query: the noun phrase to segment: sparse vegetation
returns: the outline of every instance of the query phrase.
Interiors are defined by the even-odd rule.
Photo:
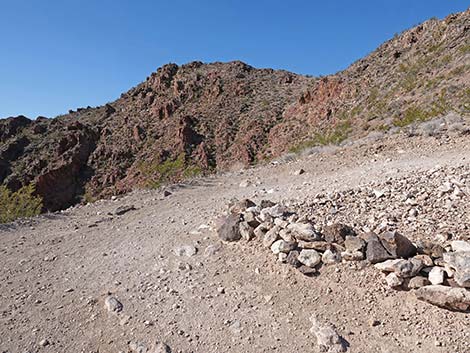
[[[393,125],[399,127],[404,127],[417,122],[422,122],[428,119],[429,117],[429,113],[418,107],[414,106],[412,106],[405,111],[402,117],[394,119],[393,121]]]
[[[336,127],[332,130],[328,131],[324,133],[317,132],[312,138],[297,145],[291,148],[289,152],[297,153],[307,148],[318,146],[331,145],[329,144],[337,145],[346,140],[351,130],[351,124],[348,120],[336,125]]]
[[[147,179],[145,186],[148,188],[154,189],[158,188],[163,184],[167,183],[179,178],[190,178],[201,174],[202,170],[199,166],[193,165],[186,165],[184,154],[180,154],[175,160],[169,159],[161,163],[144,162],[140,164],[139,168],[142,173]]]
[[[19,218],[36,216],[42,211],[42,198],[34,195],[35,189],[34,183],[24,186],[15,192],[11,192],[6,186],[0,186],[0,223],[6,223],[11,222]]]

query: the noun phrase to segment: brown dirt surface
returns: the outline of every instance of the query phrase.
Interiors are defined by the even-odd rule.
[[[388,289],[380,273],[371,267],[348,263],[321,267],[320,275],[309,278],[285,264],[279,263],[272,254],[252,241],[222,244],[212,230],[214,219],[225,211],[231,199],[250,198],[257,202],[264,198],[295,205],[306,212],[315,195],[335,193],[369,187],[381,190],[435,169],[438,164],[442,171],[450,170],[463,175],[469,167],[470,140],[468,135],[459,135],[452,138],[396,135],[375,141],[365,141],[263,166],[201,178],[167,188],[171,195],[165,196],[159,191],[136,191],[112,200],[104,200],[0,227],[0,352],[111,352],[150,351],[156,341],[168,343],[173,352],[319,352],[314,335],[309,332],[309,319],[314,313],[320,320],[332,322],[350,346],[349,351],[364,353],[433,352],[470,353],[470,314],[448,311],[417,300],[412,293]],[[461,208],[461,222],[467,226],[452,229],[454,238],[468,239],[469,225],[468,208]],[[103,303],[110,294],[124,305],[119,313],[108,313]],[[413,232],[405,218],[395,225],[414,241],[419,240],[421,232]],[[187,256],[174,249],[187,245],[197,248],[196,255]],[[117,207],[135,206],[121,215],[115,215]],[[366,219],[356,214],[357,227],[367,225]],[[401,211],[399,202],[387,196],[386,201]],[[423,221],[417,216],[417,230],[422,229]],[[344,210],[337,215],[350,222]],[[306,172],[300,175],[293,172],[301,168]],[[353,200],[345,199],[345,205],[353,204]],[[470,186],[468,177],[463,188]],[[319,207],[317,215],[325,215]]]

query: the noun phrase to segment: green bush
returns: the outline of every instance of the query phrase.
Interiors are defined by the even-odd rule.
[[[303,150],[311,147],[328,145],[332,144],[337,145],[346,140],[348,136],[351,131],[351,123],[348,121],[344,121],[331,130],[323,133],[317,133],[310,139],[290,148],[289,152],[294,153],[298,153]]]
[[[422,122],[428,119],[429,117],[429,113],[423,110],[418,107],[412,106],[406,110],[404,114],[401,118],[397,118],[393,120],[393,125],[399,127],[404,127],[413,123],[418,122]]]
[[[180,154],[175,160],[168,159],[161,163],[146,162],[142,162],[139,167],[140,171],[146,179],[145,187],[151,189],[156,189],[166,183],[172,182],[176,179],[187,178],[191,178],[200,175],[203,171],[199,166],[189,165],[185,162],[185,158],[184,154]]]
[[[19,218],[36,216],[42,211],[42,199],[38,196],[34,196],[35,187],[33,183],[25,186],[15,192],[11,192],[6,186],[0,186],[0,223],[4,223],[11,222]]]

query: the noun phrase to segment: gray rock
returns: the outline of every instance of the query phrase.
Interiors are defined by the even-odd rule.
[[[331,251],[332,250],[328,249],[322,254],[322,262],[327,265],[334,264],[341,262],[341,256],[339,253]]]
[[[280,252],[278,255],[278,260],[283,263],[285,263],[287,259],[288,255],[287,253]]]
[[[395,272],[397,275],[403,278],[408,278],[416,276],[420,271],[423,267],[423,264],[421,260],[414,258],[407,260],[403,260],[396,265]]]
[[[443,254],[443,259],[448,266],[455,271],[454,275],[454,279],[459,286],[463,287],[470,288],[470,252],[464,251],[458,252],[448,252]]]
[[[290,231],[286,229],[280,229],[279,234],[279,235],[283,240],[288,241],[295,241],[295,239]]]
[[[254,228],[258,227],[260,223],[256,218],[255,214],[253,212],[247,211],[244,213],[243,214],[243,218],[246,223],[251,227]]]
[[[264,234],[263,241],[263,246],[268,248],[271,247],[274,242],[279,239],[279,227],[275,226],[274,227]]]
[[[334,326],[328,323],[321,324],[314,314],[310,319],[312,326],[310,330],[316,337],[320,352],[333,353],[340,353],[347,352],[348,347],[348,343],[339,335]]]
[[[345,225],[341,223],[336,223],[325,227],[323,231],[324,238],[327,242],[334,243],[343,244],[347,236],[356,236],[355,231],[349,226]]]
[[[386,281],[388,286],[392,288],[396,288],[401,286],[402,285],[404,281],[403,278],[399,277],[398,277],[396,273],[392,272],[393,273],[389,273],[385,278]]]
[[[266,234],[269,229],[266,225],[262,223],[257,227],[254,229],[254,233],[255,237],[259,239],[263,239],[265,234]]]
[[[237,241],[241,239],[241,235],[239,230],[240,216],[236,214],[230,214],[230,215],[220,218],[216,222],[216,231],[218,235],[221,240],[230,242]]]
[[[421,254],[419,255],[414,256],[414,258],[420,260],[423,264],[426,267],[430,267],[434,266],[434,263],[431,257],[427,255]]]
[[[296,240],[309,241],[314,241],[319,240],[321,239],[321,235],[317,232],[315,230],[312,224],[308,223],[295,223],[295,222],[288,225],[287,229],[291,231],[292,235],[294,236]]]
[[[256,205],[253,201],[252,201],[248,199],[241,199],[243,200],[239,200],[232,202],[232,203],[229,207],[230,213],[238,215],[239,214],[245,212],[248,208],[257,206]]]
[[[274,254],[284,253],[288,253],[296,248],[296,243],[294,242],[289,242],[281,239],[276,241],[271,245],[271,249]]]
[[[470,242],[460,240],[456,240],[451,242],[451,247],[454,252],[465,251],[470,252]]]
[[[301,250],[299,255],[298,260],[302,264],[312,268],[319,264],[321,261],[321,257],[319,253],[315,250],[311,249],[305,249]]]
[[[295,171],[294,170],[294,175],[301,175],[305,173],[305,170],[301,168],[302,169],[299,169]]]
[[[409,289],[415,289],[423,287],[430,284],[429,280],[425,277],[421,276],[417,276],[412,278],[411,278],[408,283],[407,286]]]
[[[286,262],[292,266],[297,268],[297,267],[301,266],[301,264],[298,260],[298,259],[300,252],[295,250],[290,252],[289,253],[287,257]]]
[[[344,245],[347,251],[352,253],[357,252],[362,252],[366,244],[364,240],[359,237],[355,236],[346,236],[344,243]]]
[[[443,253],[445,252],[444,248],[440,245],[436,243],[426,240],[421,240],[416,243],[417,252],[420,254],[424,254],[432,257],[433,258],[437,258],[442,257]]]
[[[239,223],[239,232],[240,234],[243,239],[248,241],[254,238],[254,231],[252,227],[245,221],[243,221]]]
[[[380,234],[379,237],[382,244],[389,254],[390,254],[394,257],[400,257],[407,258],[415,255],[417,250],[415,246],[411,242],[411,241],[399,233],[395,231],[390,231]]]
[[[197,248],[191,245],[181,245],[183,246],[176,247],[174,250],[174,252],[176,256],[185,256],[189,257],[194,256],[197,252],[198,251]]]
[[[435,285],[444,284],[445,274],[444,268],[436,266],[432,268],[428,275],[428,278],[431,284]]]
[[[385,272],[394,272],[396,267],[396,264],[401,262],[405,260],[399,259],[389,259],[391,260],[386,260],[386,261],[375,264],[374,267],[379,270]]]
[[[366,255],[367,260],[371,263],[374,264],[385,261],[386,260],[392,258],[391,256],[386,250],[383,246],[381,242],[377,239],[371,239],[371,240],[367,242]]]
[[[360,261],[364,259],[364,255],[362,251],[348,251],[342,252],[341,255],[342,258],[347,261]]]
[[[311,268],[311,267],[304,265],[300,265],[302,266],[298,267],[299,272],[307,276],[309,276],[313,275],[317,273],[317,270],[315,268]]]
[[[116,298],[112,296],[108,296],[105,300],[104,305],[105,303],[105,307],[109,312],[114,313],[118,313],[122,311],[123,310],[123,306],[121,302],[116,299]]]
[[[298,243],[298,247],[304,249],[314,249],[318,251],[325,251],[332,248],[332,244],[324,241],[315,241],[309,242],[303,241],[299,241]]]
[[[432,285],[428,286],[425,286],[418,289],[414,292],[418,299],[446,309],[465,312],[470,312],[470,291],[464,288],[451,287],[440,285]]]
[[[266,208],[263,209],[260,214],[267,214],[273,218],[276,218],[281,217],[285,214],[286,210],[287,209],[283,206],[279,204],[274,205],[274,206]]]

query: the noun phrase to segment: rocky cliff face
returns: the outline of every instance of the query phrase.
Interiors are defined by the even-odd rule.
[[[21,116],[0,120],[0,182],[13,190],[32,182],[36,184],[37,193],[43,197],[45,209],[54,210],[66,207],[82,199],[91,199],[128,191],[140,187],[154,187],[198,174],[256,163],[279,155],[293,149],[328,143],[336,143],[348,137],[358,137],[375,130],[382,131],[453,111],[467,115],[470,109],[470,25],[470,11],[447,17],[444,21],[431,20],[392,39],[344,71],[324,78],[310,78],[288,72],[254,68],[240,62],[206,64],[195,62],[181,66],[169,64],[159,69],[138,86],[125,93],[116,101],[97,108],[84,108],[53,119],[39,118],[33,121]]]

